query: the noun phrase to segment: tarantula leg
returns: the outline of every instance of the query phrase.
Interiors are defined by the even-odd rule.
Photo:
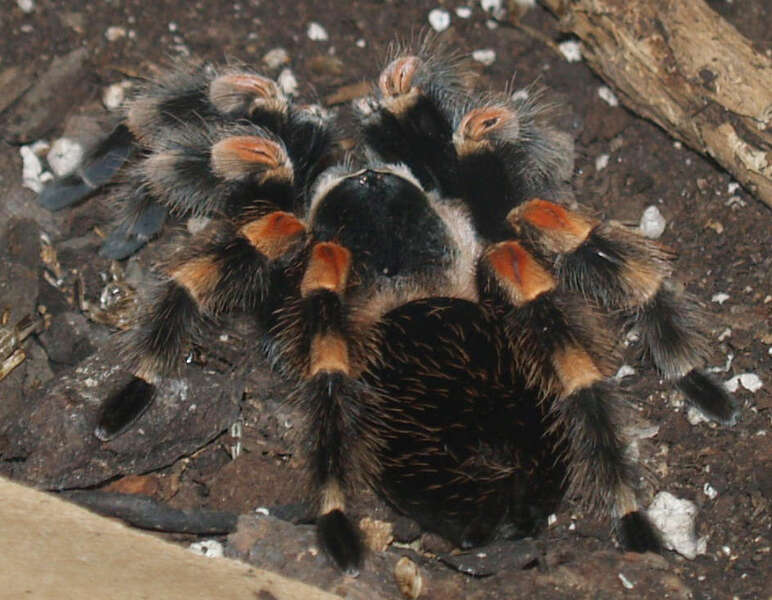
[[[456,71],[455,59],[441,54],[429,56],[419,55],[402,55],[391,61],[382,72],[378,81],[377,97],[360,100],[354,107],[361,122],[366,143],[387,163],[406,163],[426,189],[440,188],[447,191],[453,188],[455,154],[452,144],[452,119],[456,104],[461,101],[463,85]]]
[[[211,103],[221,112],[228,115],[247,115],[256,123],[275,131],[280,127],[281,120],[288,110],[288,100],[274,80],[256,74],[243,72],[231,72],[214,78],[209,85],[208,96]]]
[[[346,487],[351,481],[352,473],[361,475],[373,471],[374,459],[371,437],[367,434],[369,421],[372,417],[376,396],[368,387],[356,380],[350,352],[348,317],[343,298],[346,289],[351,261],[351,252],[344,247],[332,242],[319,242],[313,246],[300,286],[301,299],[297,308],[304,322],[300,346],[296,335],[291,333],[304,378],[293,398],[310,414],[307,439],[311,452],[311,474],[313,483],[318,492],[318,507],[317,528],[320,545],[342,570],[353,575],[357,574],[363,560],[364,550],[359,531],[346,515]]]
[[[737,409],[732,399],[723,388],[701,369],[708,352],[707,343],[702,334],[703,320],[698,304],[687,294],[678,292],[669,278],[672,271],[672,255],[659,245],[617,224],[600,223],[547,201],[535,199],[512,210],[507,219],[527,243],[545,256],[554,257],[558,278],[568,286],[610,311],[623,311],[639,327],[644,348],[662,375],[675,382],[690,402],[712,419],[729,424],[736,420]]]
[[[133,148],[133,139],[131,134],[124,124],[119,125],[86,156],[76,172],[59,180],[44,188],[38,198],[39,203],[49,210],[56,211],[80,202],[109,182],[129,157]]]
[[[120,220],[118,225],[103,242],[99,251],[100,255],[113,260],[121,260],[130,256],[142,247],[162,229],[167,217],[167,208],[159,204],[141,187],[126,187],[123,195],[124,209],[124,217]]]
[[[482,294],[495,297],[504,308],[505,324],[515,349],[515,361],[526,374],[530,384],[543,390],[553,422],[550,428],[567,460],[568,495],[581,495],[586,503],[594,509],[610,510],[619,518],[623,533],[620,537],[628,549],[639,551],[659,551],[658,534],[639,509],[636,497],[635,470],[626,455],[624,440],[617,433],[622,399],[603,374],[609,370],[603,359],[604,349],[610,354],[610,347],[601,324],[586,307],[563,300],[555,292],[558,282],[517,241],[494,244],[484,255],[482,269]]]
[[[148,310],[142,312],[138,322],[125,341],[123,352],[135,376],[129,383],[108,398],[104,405],[95,434],[99,439],[108,440],[128,429],[142,414],[152,402],[158,378],[173,372],[180,364],[189,341],[208,320],[233,311],[258,311],[268,292],[270,263],[287,253],[306,231],[304,225],[290,214],[277,211],[243,223],[215,222],[195,237],[191,246],[173,256],[165,270],[165,279],[158,288]]]

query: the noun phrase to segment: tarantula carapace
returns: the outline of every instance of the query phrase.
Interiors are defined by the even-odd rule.
[[[567,137],[544,124],[542,106],[532,96],[480,92],[455,55],[426,43],[416,50],[396,50],[371,96],[353,103],[361,149],[341,165],[332,166],[334,120],[321,108],[293,103],[273,81],[244,68],[183,67],[144,87],[128,107],[125,123],[90,159],[93,171],[109,171],[121,152],[105,149],[130,135],[137,145],[116,196],[127,215],[104,252],[126,255],[161,226],[166,211],[212,217],[208,225],[179,245],[160,269],[161,280],[123,348],[135,378],[106,400],[96,433],[103,441],[121,433],[151,404],[157,379],[175,372],[203,325],[238,311],[259,320],[267,333],[265,346],[276,367],[295,384],[291,399],[307,414],[306,441],[320,544],[343,570],[356,573],[364,555],[359,533],[346,514],[346,500],[361,485],[370,486],[394,507],[465,548],[485,543],[498,532],[524,535],[536,529],[566,494],[615,519],[621,545],[635,551],[659,550],[661,541],[638,504],[640,472],[628,454],[622,430],[626,402],[611,377],[618,366],[617,339],[625,327],[638,327],[643,348],[661,374],[675,383],[692,403],[717,421],[732,423],[736,413],[732,399],[702,369],[706,351],[697,304],[671,280],[672,256],[664,247],[615,222],[601,222],[582,209],[569,207],[573,148]],[[72,182],[64,182],[45,196],[51,205],[71,191]]]

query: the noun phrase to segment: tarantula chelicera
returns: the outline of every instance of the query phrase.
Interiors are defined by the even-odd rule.
[[[157,378],[174,373],[203,325],[237,311],[258,319],[267,333],[265,346],[276,367],[295,384],[290,400],[307,414],[306,438],[320,544],[343,570],[356,573],[364,556],[360,534],[346,513],[346,500],[361,485],[369,486],[394,507],[464,548],[483,544],[505,525],[508,534],[529,534],[566,494],[613,518],[623,547],[637,551],[659,550],[661,541],[638,504],[640,472],[630,457],[622,431],[625,400],[610,377],[618,366],[616,338],[627,327],[637,327],[644,351],[664,377],[678,385],[690,402],[717,421],[733,423],[737,409],[725,391],[701,370],[707,351],[697,304],[671,280],[673,255],[666,248],[615,222],[598,220],[580,208],[567,208],[573,159],[571,141],[542,122],[543,112],[537,99],[478,91],[459,58],[429,44],[414,50],[398,50],[380,75],[374,94],[353,104],[361,150],[343,165],[330,166],[335,124],[323,109],[293,103],[272,80],[244,68],[183,67],[144,87],[128,107],[125,122],[93,156],[85,172],[101,182],[126,153],[121,144],[135,139],[134,158],[126,164],[116,198],[128,214],[103,251],[118,257],[131,252],[161,226],[166,210],[211,217],[209,224],[178,247],[161,267],[162,279],[124,346],[134,379],[106,400],[96,433],[103,441],[121,433],[151,404]],[[69,203],[89,181],[64,181],[45,193],[43,201],[52,207]]]

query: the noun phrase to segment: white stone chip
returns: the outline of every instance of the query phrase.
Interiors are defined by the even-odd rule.
[[[355,45],[359,48],[365,48],[367,44],[365,39],[364,38],[360,38],[356,40]]]
[[[759,376],[753,373],[744,373],[735,376],[726,381],[724,384],[727,390],[733,393],[741,386],[750,392],[754,393],[763,387],[763,383]]]
[[[610,156],[604,153],[598,156],[595,161],[595,165],[596,171],[600,171],[606,168],[608,164]]]
[[[618,577],[620,580],[623,586],[627,589],[632,589],[634,588],[634,584],[627,579],[624,575],[622,572],[618,573]]]
[[[645,209],[640,220],[639,229],[644,236],[651,239],[658,239],[664,232],[666,225],[666,221],[656,206],[652,205]]]
[[[731,195],[735,194],[736,191],[740,188],[740,184],[736,182],[733,181],[728,184],[727,189],[728,194]]]
[[[290,62],[290,58],[288,53],[283,47],[278,47],[272,49],[265,54],[262,59],[263,63],[270,69],[275,70]]]
[[[582,60],[582,54],[581,43],[576,40],[567,40],[560,43],[558,47],[560,51],[568,62],[578,62]]]
[[[41,192],[44,186],[42,179],[43,171],[42,163],[33,150],[31,146],[22,146],[20,149],[23,165],[22,178],[22,185],[27,188],[37,193]]]
[[[35,10],[35,5],[34,0],[17,0],[17,6],[25,13],[29,14]]]
[[[496,59],[496,52],[492,49],[481,49],[473,51],[472,56],[474,60],[486,66],[488,66],[494,63]]]
[[[550,527],[557,523],[557,518],[556,514],[552,513],[547,517],[547,521],[548,527]]]
[[[614,107],[618,106],[619,102],[618,99],[614,93],[609,87],[605,86],[600,86],[598,89],[598,93],[599,97],[609,104],[610,106]]]
[[[133,84],[129,81],[123,81],[121,82],[115,83],[105,88],[102,94],[102,101],[104,106],[109,110],[115,110],[121,107],[121,106],[125,100],[127,90],[131,89]]]
[[[284,68],[277,78],[277,82],[283,93],[290,96],[296,95],[298,91],[298,82],[293,72],[288,68]]]
[[[717,491],[710,483],[706,482],[703,487],[703,491],[706,496],[711,500],[715,499],[718,495]]]
[[[270,512],[268,508],[264,507],[259,507],[255,509],[256,514],[262,514],[260,515],[269,516]]]
[[[106,39],[110,42],[114,42],[127,36],[127,32],[124,27],[116,26],[112,26],[107,28],[105,35]]]
[[[464,6],[460,6],[455,9],[456,16],[463,19],[467,19],[471,17],[472,11],[470,7]]]
[[[189,550],[197,554],[211,558],[223,557],[224,555],[223,547],[221,543],[215,540],[203,540],[203,541],[190,544]]]
[[[495,19],[503,19],[506,15],[506,9],[503,0],[480,0],[480,5],[483,10],[491,15]]]
[[[623,364],[618,370],[614,377],[615,379],[620,380],[624,378],[635,374],[636,370],[632,366]]]
[[[314,22],[311,22],[308,27],[307,31],[307,35],[311,40],[316,41],[327,41],[329,38],[328,34],[324,27],[318,23]]]
[[[428,21],[430,25],[435,31],[440,32],[445,31],[450,26],[451,18],[450,14],[447,10],[436,8],[429,12],[428,17]]]
[[[702,411],[695,407],[692,406],[687,409],[686,417],[691,426],[695,426],[704,423],[710,422],[710,420],[706,417]]]
[[[723,304],[724,302],[730,298],[730,295],[723,292],[720,292],[715,294],[711,297],[711,301],[719,304]]]
[[[707,553],[707,537],[697,538],[695,531],[695,519],[697,512],[697,506],[688,500],[680,499],[666,491],[662,491],[657,494],[647,512],[649,517],[662,535],[665,547],[674,551],[689,559],[693,559],[698,555]]]
[[[76,141],[66,137],[62,137],[54,141],[46,157],[49,164],[52,170],[58,177],[62,177],[71,173],[81,164],[84,152],[82,145]]]

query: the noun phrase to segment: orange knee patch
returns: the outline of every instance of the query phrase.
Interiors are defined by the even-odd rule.
[[[419,58],[415,56],[408,56],[395,59],[384,69],[379,78],[379,87],[382,93],[386,96],[396,96],[406,94],[411,90],[413,77],[421,62]]]
[[[210,256],[205,256],[192,259],[174,268],[169,274],[176,282],[186,288],[192,297],[201,305],[205,305],[207,296],[213,292],[220,278],[220,269],[214,258]]]
[[[556,284],[549,272],[545,269],[517,242],[510,241],[497,244],[487,253],[487,260],[498,282],[508,293],[512,302],[515,306],[520,306],[553,289]]]
[[[348,346],[345,340],[341,336],[327,333],[329,334],[319,334],[312,339],[310,350],[310,377],[321,371],[349,373],[350,366],[349,361]]]
[[[305,225],[290,213],[280,211],[276,211],[243,225],[239,230],[239,234],[246,238],[253,246],[270,259],[274,259],[282,255],[297,238],[301,234],[305,231]]]
[[[574,345],[555,351],[553,358],[553,364],[563,387],[564,396],[568,396],[576,390],[585,388],[604,378],[593,360],[585,350]]]
[[[314,290],[323,289],[329,290],[339,294],[344,291],[346,284],[351,261],[351,252],[343,246],[330,242],[320,242],[315,245],[311,252],[311,256],[300,286],[301,295],[305,296]]]
[[[211,162],[212,168],[216,174],[227,180],[237,179],[249,175],[272,172],[276,178],[291,179],[291,170],[286,152],[280,144],[265,138],[254,136],[233,136],[219,141],[211,149]]]
[[[567,210],[563,207],[554,203],[540,199],[533,199],[523,205],[512,210],[506,219],[517,228],[519,223],[524,223],[538,230],[542,236],[541,242],[551,251],[559,253],[565,253],[572,252],[588,238],[595,224],[590,220],[578,214]]]
[[[501,106],[491,106],[471,110],[463,117],[454,135],[454,142],[458,155],[464,155],[489,148],[493,136],[502,136],[507,139],[514,141],[517,137],[519,130],[519,121],[516,113],[511,109]]]

